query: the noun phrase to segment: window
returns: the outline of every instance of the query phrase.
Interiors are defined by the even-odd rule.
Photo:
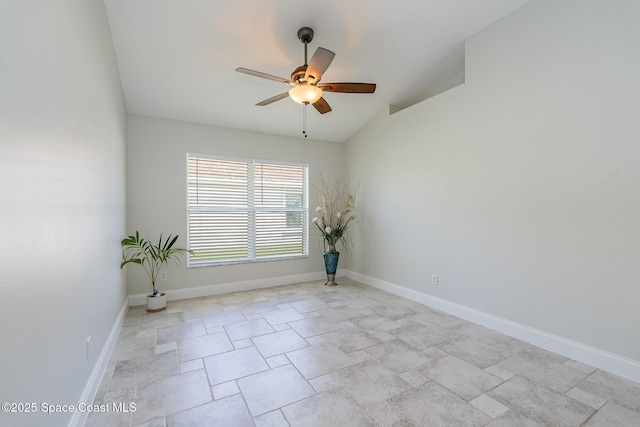
[[[187,154],[188,248],[194,252],[188,255],[188,266],[199,266],[280,259],[307,256],[308,236],[308,165],[266,161],[224,158],[200,154]]]

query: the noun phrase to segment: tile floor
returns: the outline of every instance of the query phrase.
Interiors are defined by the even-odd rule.
[[[640,385],[424,306],[344,278],[338,287],[325,287],[320,281],[168,303],[168,311],[148,315],[142,306],[130,309],[94,403],[136,403],[135,413],[91,413],[86,426],[436,426],[640,426]]]

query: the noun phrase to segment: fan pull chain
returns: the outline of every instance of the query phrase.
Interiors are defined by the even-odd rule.
[[[307,108],[309,104],[310,103],[306,102],[303,105],[303,128],[302,132],[305,138],[309,137],[308,136],[307,131]]]

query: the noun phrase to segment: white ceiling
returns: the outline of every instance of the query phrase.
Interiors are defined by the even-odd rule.
[[[281,135],[302,137],[303,107],[288,98],[264,107],[254,106],[258,102],[288,90],[288,85],[235,72],[236,67],[243,67],[286,78],[305,61],[303,44],[297,39],[297,29],[309,25],[316,34],[309,46],[309,58],[320,46],[335,52],[336,56],[322,78],[323,82],[364,82],[377,84],[375,95],[328,93],[324,96],[333,112],[321,115],[311,106],[308,110],[308,134],[313,139],[343,142],[381,111],[392,105],[404,107],[426,98],[464,68],[464,40],[525,4],[530,0],[325,0],[319,1],[257,0],[105,0],[127,107],[129,113]]]

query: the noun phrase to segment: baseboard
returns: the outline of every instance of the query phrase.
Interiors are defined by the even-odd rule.
[[[222,284],[171,290],[163,290],[167,295],[168,301],[201,297],[270,287],[291,284],[293,284],[326,279],[326,273],[322,271],[295,275],[282,276],[269,278],[235,282]],[[129,306],[146,305],[146,294],[136,294],[128,296]],[[343,270],[338,269],[338,275],[344,275]]]
[[[640,383],[640,362],[603,350],[518,323],[466,306],[398,285],[345,269],[342,273],[347,277],[362,283],[414,301],[474,323],[478,324],[553,352],[628,379]]]
[[[83,402],[89,404],[93,402],[110,359],[118,339],[121,328],[128,310],[128,305],[126,299],[112,327],[108,337],[82,393],[78,402]],[[68,425],[69,427],[82,426],[85,424],[89,412],[85,412],[75,411]]]

